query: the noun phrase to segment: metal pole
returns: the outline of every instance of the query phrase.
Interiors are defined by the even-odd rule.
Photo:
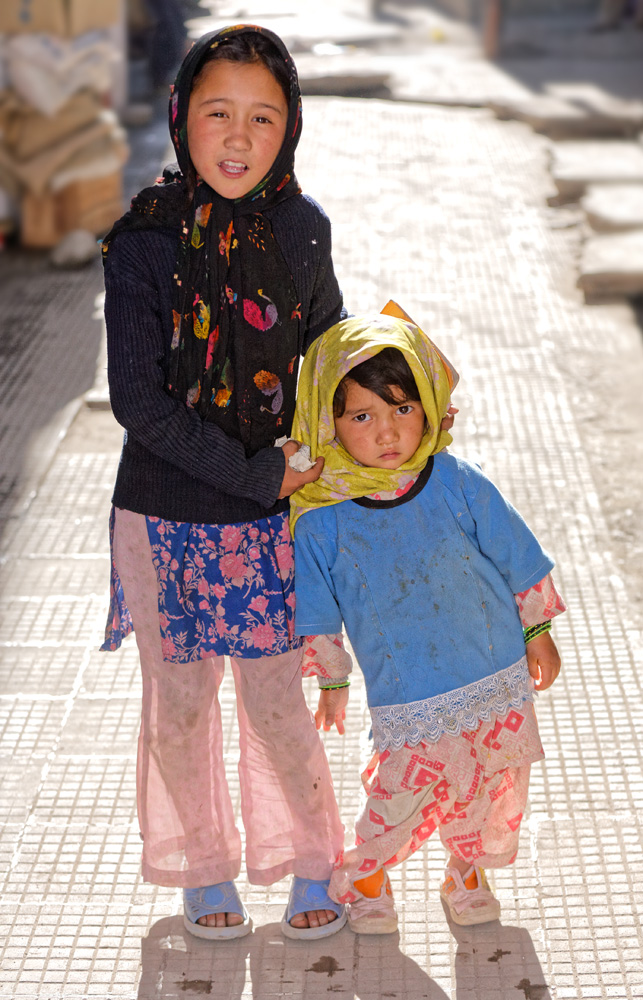
[[[483,51],[486,58],[490,59],[494,59],[498,56],[500,35],[502,24],[502,0],[483,0],[484,4],[482,32],[483,46]]]

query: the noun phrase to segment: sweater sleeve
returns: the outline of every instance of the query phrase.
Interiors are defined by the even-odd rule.
[[[163,366],[166,346],[157,285],[153,269],[159,262],[150,262],[142,234],[121,234],[111,247],[105,261],[105,314],[108,348],[108,374],[111,404],[115,418],[137,441],[150,451],[194,478],[234,496],[249,498],[268,508],[276,502],[285,470],[285,460],[281,449],[268,448],[247,459],[242,443],[231,438],[213,423],[205,421],[192,409],[166,393]]]
[[[552,570],[554,563],[542,547],[521,516],[500,491],[480,470],[459,460],[458,464],[464,474],[463,487],[469,510],[475,524],[476,539],[480,551],[492,562],[507,581],[514,594],[523,592],[538,583]]]

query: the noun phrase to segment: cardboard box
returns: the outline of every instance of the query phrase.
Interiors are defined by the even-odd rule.
[[[0,0],[0,33],[12,34],[30,32],[46,33],[60,37],[75,37],[90,31],[111,28],[120,21],[123,0]]]
[[[123,212],[122,172],[118,170],[112,174],[90,180],[78,180],[66,186],[56,196],[59,224],[66,232],[78,228],[84,228],[97,235],[105,235]]]
[[[23,246],[33,248],[50,248],[56,246],[67,233],[78,228],[86,229],[98,236],[105,235],[123,212],[122,174],[120,170],[107,176],[74,182],[54,194],[48,192],[39,197],[27,192],[23,197],[21,205],[20,239]]]
[[[59,242],[62,234],[59,233],[56,221],[55,198],[49,194],[37,195],[26,192],[21,201],[20,226],[20,239],[23,246],[33,248],[51,248]]]

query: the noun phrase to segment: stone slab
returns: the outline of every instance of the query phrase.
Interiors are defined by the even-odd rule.
[[[499,66],[480,58],[478,50],[471,46],[447,45],[426,46],[424,52],[415,52],[395,60],[395,75],[392,88],[394,99],[401,101],[454,105],[466,107],[488,107],[494,100],[507,102],[531,99],[532,91],[521,83],[520,79],[506,72]]]
[[[577,84],[566,87],[550,87],[551,93],[535,94],[525,99],[490,101],[490,106],[500,120],[514,119],[526,122],[536,131],[557,139],[592,137],[633,137],[643,126],[643,105],[639,102],[620,101],[610,97],[598,88]]]
[[[242,20],[260,24],[271,29],[281,37],[291,52],[295,53],[309,51],[317,44],[327,42],[338,44],[354,44],[367,45],[399,39],[400,29],[397,24],[384,21],[376,21],[364,16],[354,16],[332,7],[311,5],[299,13],[289,10],[270,12],[258,12],[259,16],[250,19],[245,10],[238,11]],[[210,16],[199,17],[186,22],[190,38],[197,38],[207,32],[218,30],[231,23],[230,16],[237,20],[232,13],[227,16],[215,7]]]
[[[525,122],[538,132],[559,137],[569,133],[577,134],[584,126],[586,117],[581,110],[568,102],[553,96],[537,94],[529,97],[515,100],[492,100],[489,106],[500,120],[517,120]]]
[[[643,229],[627,233],[594,236],[588,240],[583,249],[581,264],[581,271],[577,284],[585,293],[588,298],[619,296],[632,297],[643,294]]]
[[[643,183],[635,184],[613,185],[598,184],[590,185],[581,201],[587,220],[596,232],[617,232],[643,228]]]
[[[636,99],[623,99],[595,82],[590,83],[575,81],[560,83],[548,83],[545,87],[546,92],[554,97],[572,104],[598,120],[609,119],[625,128],[629,128],[631,134],[638,132],[643,126],[643,101]]]
[[[297,59],[299,78],[302,94],[320,96],[357,96],[374,92],[381,93],[384,88],[389,88],[392,76],[391,60],[385,58],[379,59],[362,50],[354,50],[347,46],[343,51],[340,47],[336,54],[321,55],[302,53]]]
[[[552,143],[550,169],[558,194],[549,202],[553,204],[578,200],[591,183],[615,184],[632,183],[643,183],[643,145],[634,142],[620,141],[578,141]]]

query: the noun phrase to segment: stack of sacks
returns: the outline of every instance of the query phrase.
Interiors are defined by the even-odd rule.
[[[127,142],[114,113],[104,107],[111,86],[114,60],[118,56],[108,35],[97,30],[69,39],[41,33],[7,34],[3,45],[5,88],[0,94],[0,186],[20,207],[20,232],[22,245],[33,247],[54,247],[66,233],[81,227],[100,236],[122,212],[122,168],[128,156]]]

